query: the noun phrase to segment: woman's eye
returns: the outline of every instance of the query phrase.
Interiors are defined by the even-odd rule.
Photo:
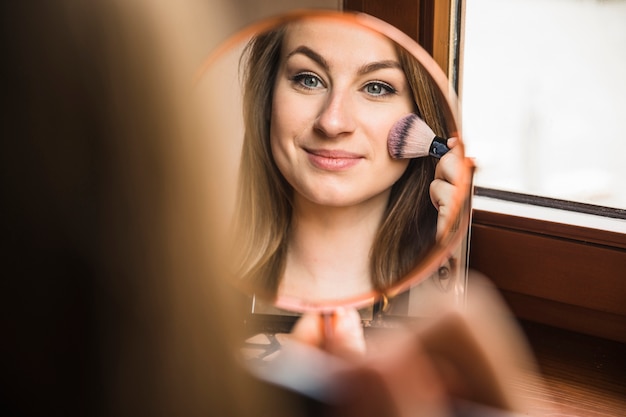
[[[391,94],[395,94],[396,90],[389,84],[378,81],[376,82],[371,82],[365,85],[364,89],[366,93],[375,96],[385,96]]]
[[[322,81],[319,77],[314,74],[310,73],[300,73],[291,78],[292,80],[301,86],[307,89],[315,89],[325,87]]]

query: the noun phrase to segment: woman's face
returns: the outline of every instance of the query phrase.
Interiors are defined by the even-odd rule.
[[[278,73],[274,87],[270,131],[271,149],[278,168],[295,190],[296,198],[303,197],[313,203],[325,206],[342,207],[357,205],[375,199],[387,200],[391,186],[405,171],[409,161],[390,159],[387,148],[387,138],[390,129],[395,122],[413,110],[412,95],[392,43],[386,38],[360,27],[337,21],[309,20],[290,25],[286,32],[282,47]]]

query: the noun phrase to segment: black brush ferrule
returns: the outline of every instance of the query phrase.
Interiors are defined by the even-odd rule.
[[[429,155],[436,158],[440,158],[446,154],[450,150],[447,145],[447,139],[442,138],[438,136],[435,136],[430,146],[429,151]]]

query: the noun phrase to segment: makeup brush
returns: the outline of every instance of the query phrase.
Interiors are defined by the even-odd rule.
[[[392,158],[397,159],[406,159],[422,157],[430,155],[439,159],[448,152],[447,140],[436,135],[433,131],[420,117],[415,114],[410,114],[397,121],[392,127],[388,136],[388,151]]]

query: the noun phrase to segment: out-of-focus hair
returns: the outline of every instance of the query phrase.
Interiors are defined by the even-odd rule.
[[[203,44],[213,39],[211,19],[229,19],[228,2],[211,2],[211,11],[196,1],[59,0],[54,2],[3,2],[0,45],[4,56],[0,164],[2,267],[2,328],[0,388],[2,409],[12,415],[118,415],[251,416],[276,403],[236,364],[233,350],[242,337],[235,295],[221,282],[225,269],[215,225],[224,220],[218,218],[220,154],[219,141],[211,141],[211,108],[204,108],[202,120],[192,97],[192,75],[205,52]]]

